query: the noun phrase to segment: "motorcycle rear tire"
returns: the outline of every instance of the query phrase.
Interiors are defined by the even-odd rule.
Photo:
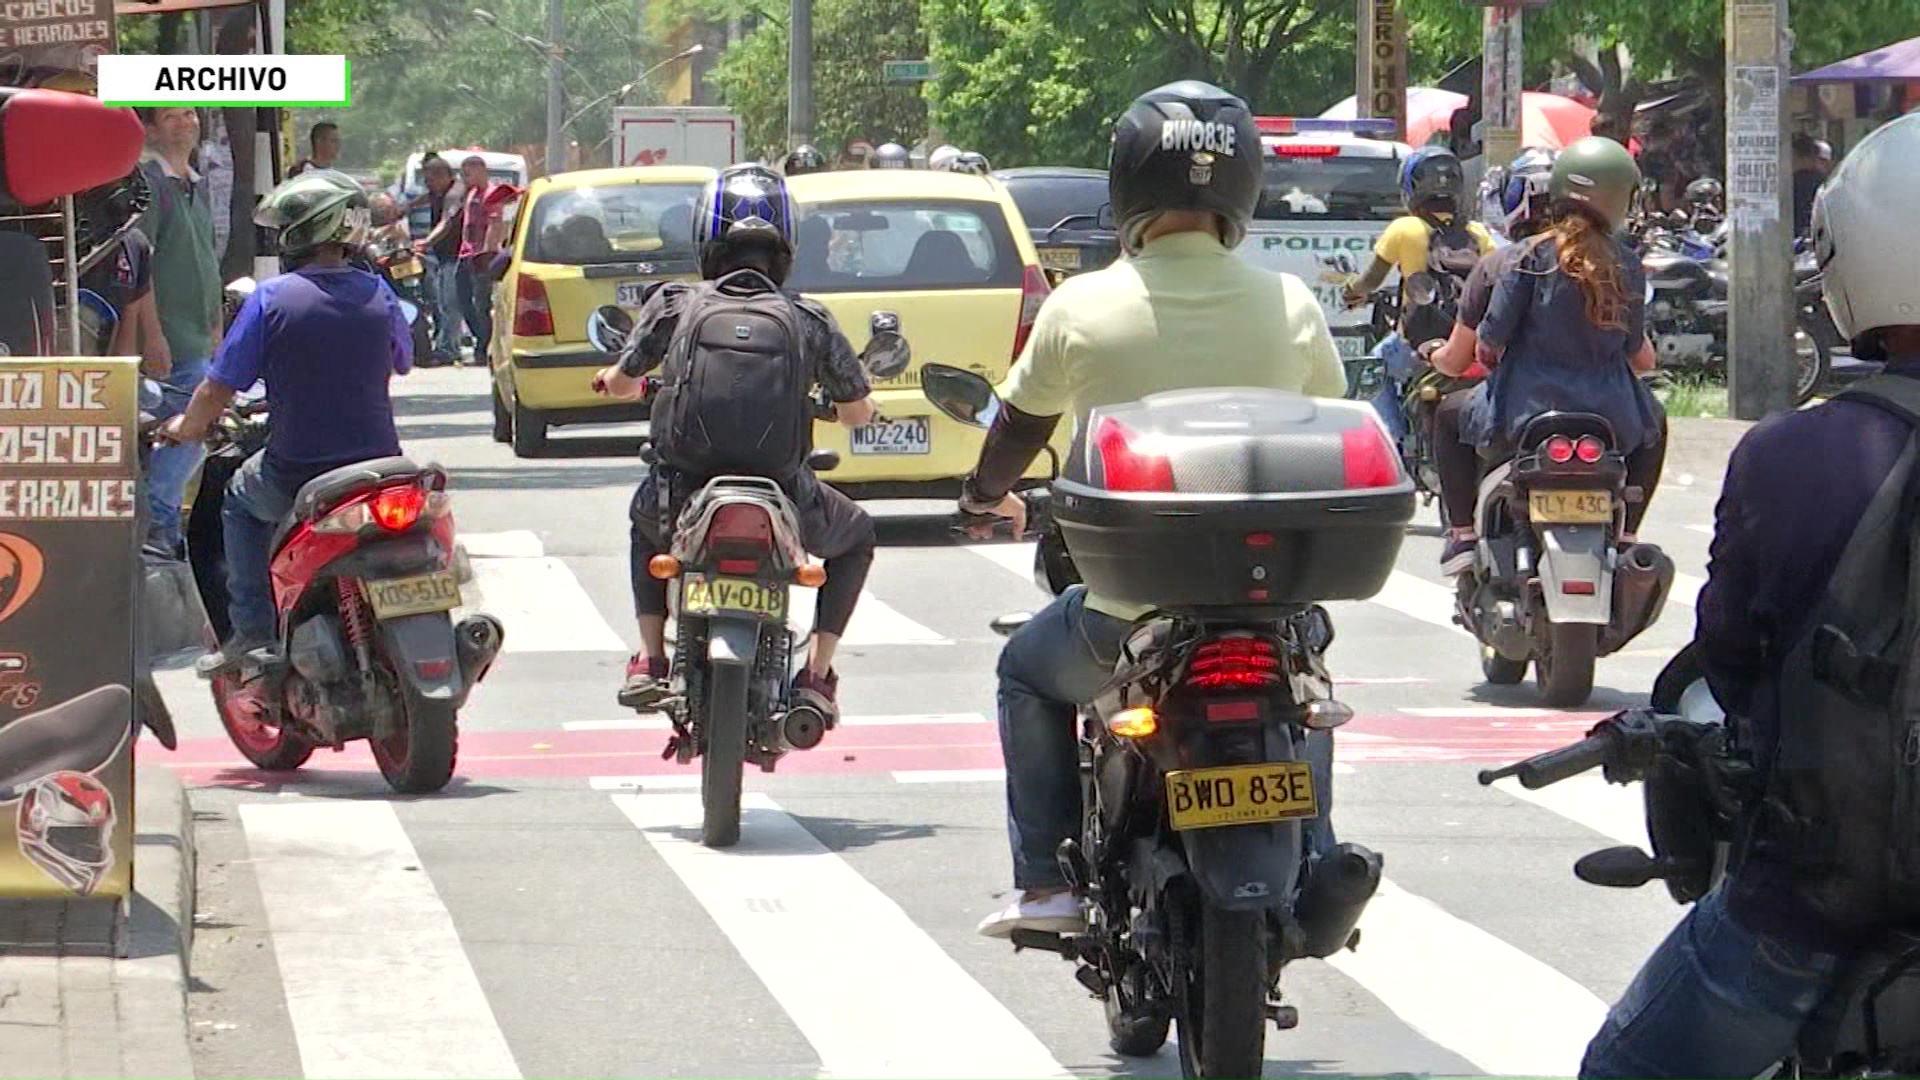
[[[458,750],[458,718],[454,706],[449,702],[426,699],[408,686],[401,690],[402,728],[394,737],[384,740],[376,738],[369,740],[373,755],[385,780],[397,794],[423,794],[436,792],[444,788],[453,776]]]
[[[1263,911],[1225,911],[1203,901],[1199,906],[1198,971],[1186,972],[1187,985],[1178,1006],[1179,1049],[1183,1076],[1192,1080],[1231,1080],[1262,1075],[1267,1017],[1266,1009],[1269,982],[1267,917]]]
[[[1548,652],[1534,660],[1536,682],[1547,706],[1557,708],[1571,708],[1585,703],[1592,693],[1600,627],[1589,624],[1557,624],[1548,627]]]
[[[287,772],[299,769],[314,754],[314,744],[284,728],[262,723],[234,720],[229,713],[229,697],[239,689],[236,678],[231,675],[219,675],[212,681],[212,689],[217,711],[229,739],[248,761],[261,770],[273,772]]]
[[[703,726],[706,744],[702,756],[702,845],[712,848],[731,847],[739,841],[749,682],[749,668],[738,664],[717,664],[711,668],[708,681],[707,708]]]
[[[1830,376],[1832,363],[1830,351],[1818,332],[1802,318],[1795,325],[1795,355],[1796,365],[1795,406],[1803,405],[1813,397]],[[1810,360],[1802,361],[1801,352],[1809,348],[1813,354]]]

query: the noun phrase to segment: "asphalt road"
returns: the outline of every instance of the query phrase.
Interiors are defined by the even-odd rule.
[[[320,755],[293,780],[253,772],[223,738],[203,689],[187,672],[164,673],[184,744],[166,760],[192,784],[202,866],[191,1016],[200,1076],[417,1077],[624,1076],[889,1077],[1178,1076],[1175,1050],[1131,1061],[1108,1050],[1101,1013],[1061,961],[976,937],[973,924],[1002,903],[1010,882],[993,708],[991,616],[1038,603],[1020,545],[955,546],[936,503],[877,504],[883,546],[840,662],[845,723],[819,750],[789,756],[775,776],[751,775],[743,843],[725,854],[699,848],[696,771],[659,760],[665,725],[621,710],[612,698],[634,636],[626,581],[626,503],[637,476],[636,429],[561,429],[550,458],[521,462],[489,439],[482,372],[433,370],[405,379],[402,431],[409,452],[450,466],[459,525],[477,568],[469,600],[506,620],[508,649],[464,713],[460,778],[442,795],[392,798],[363,749]],[[1335,820],[1341,836],[1384,852],[1389,881],[1368,911],[1360,951],[1290,967],[1283,983],[1302,1023],[1268,1037],[1267,1076],[1570,1076],[1602,1013],[1679,914],[1660,889],[1608,893],[1577,883],[1569,867],[1585,851],[1644,837],[1637,796],[1589,777],[1535,794],[1476,785],[1476,768],[1561,744],[1616,707],[1639,703],[1665,658],[1690,636],[1717,478],[1671,471],[1642,535],[1670,550],[1685,575],[1660,623],[1624,654],[1602,661],[1595,698],[1578,714],[1539,709],[1531,687],[1481,686],[1474,642],[1453,626],[1429,509],[1379,599],[1337,606],[1331,664],[1358,716],[1338,737]]]

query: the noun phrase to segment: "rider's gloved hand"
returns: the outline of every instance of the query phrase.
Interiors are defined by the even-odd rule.
[[[1010,523],[1012,534],[1017,538],[1025,533],[1027,521],[1027,504],[1018,494],[1010,493],[994,501],[978,502],[968,499],[964,493],[958,504],[963,513],[984,520],[964,526],[967,535],[975,539],[990,539],[998,524],[993,518],[1003,519]]]

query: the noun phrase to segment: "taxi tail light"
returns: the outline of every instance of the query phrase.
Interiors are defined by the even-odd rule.
[[[1190,662],[1184,684],[1194,689],[1252,689],[1276,686],[1283,682],[1282,665],[1277,650],[1271,642],[1258,637],[1241,635],[1217,638],[1202,644],[1196,649]]]
[[[513,335],[524,337],[555,337],[555,325],[545,285],[538,279],[522,273],[517,279]]]
[[[1111,417],[1103,417],[1094,432],[1094,443],[1100,455],[1104,485],[1110,491],[1157,492],[1174,492],[1175,486],[1170,460],[1166,455],[1155,453],[1145,445],[1145,440]]]
[[[1036,322],[1040,310],[1051,291],[1042,269],[1035,265],[1027,265],[1023,273],[1021,312],[1011,355],[1016,362],[1022,354]]]

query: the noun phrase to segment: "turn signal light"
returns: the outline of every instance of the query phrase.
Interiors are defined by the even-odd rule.
[[[651,577],[661,580],[667,580],[679,576],[681,569],[680,564],[676,558],[667,554],[659,554],[650,558],[648,565],[648,571]]]
[[[1107,724],[1110,732],[1119,737],[1134,739],[1144,738],[1153,735],[1157,730],[1157,716],[1152,708],[1143,706],[1128,709],[1118,713],[1108,719]]]
[[[1341,702],[1328,699],[1311,701],[1307,706],[1304,722],[1308,728],[1316,730],[1330,730],[1341,726],[1350,721],[1354,715],[1352,708]]]
[[[813,588],[819,588],[827,581],[827,574],[823,565],[809,563],[796,568],[794,575],[794,582],[802,587]]]
[[[387,531],[400,532],[412,527],[418,520],[427,504],[428,494],[423,488],[411,485],[382,488],[369,502],[370,513],[376,523]]]

